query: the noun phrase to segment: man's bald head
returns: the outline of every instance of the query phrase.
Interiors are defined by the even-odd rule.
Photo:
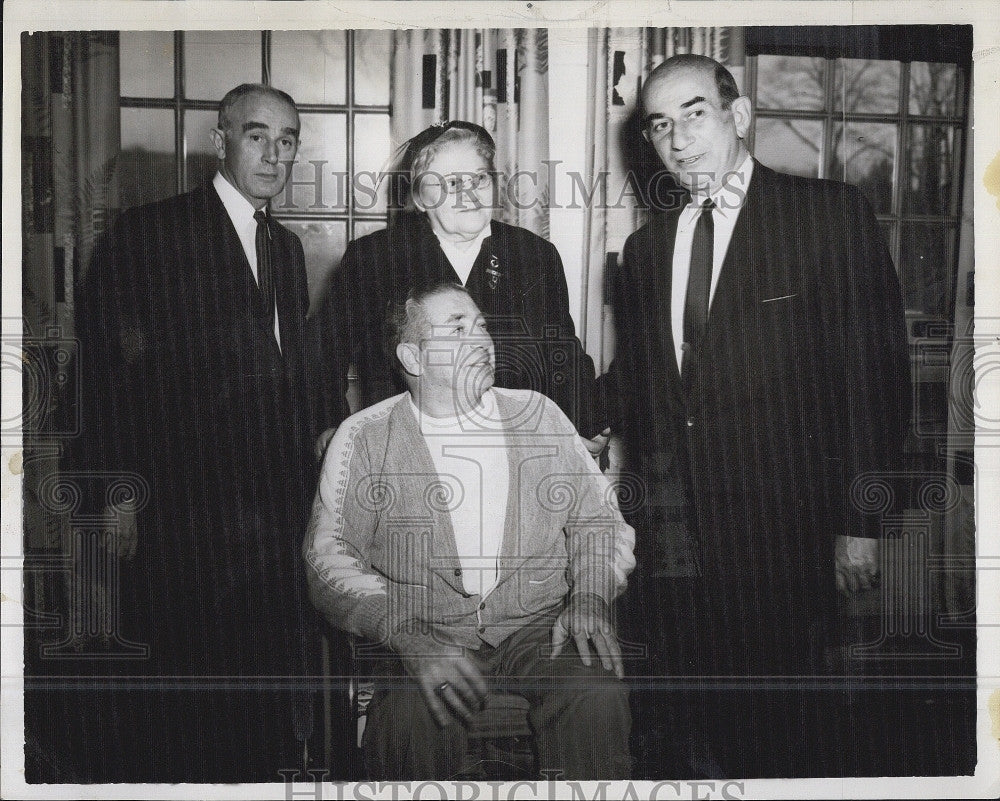
[[[729,70],[722,64],[707,56],[691,54],[678,54],[666,60],[654,69],[643,84],[642,95],[644,103],[648,92],[657,82],[664,80],[676,73],[689,70],[694,72],[712,74],[719,96],[722,108],[727,110],[740,95],[736,82]]]

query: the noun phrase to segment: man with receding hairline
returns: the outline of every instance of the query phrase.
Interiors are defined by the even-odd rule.
[[[623,435],[629,467],[645,481],[646,501],[632,521],[637,530],[637,570],[629,590],[634,609],[632,635],[648,646],[651,660],[639,672],[751,678],[746,688],[717,688],[684,704],[678,691],[657,690],[643,697],[654,714],[635,727],[673,724],[671,747],[684,752],[691,729],[708,728],[708,741],[681,755],[693,775],[769,776],[834,775],[840,744],[831,720],[822,714],[832,696],[806,693],[803,683],[829,672],[829,657],[837,643],[837,594],[871,586],[876,580],[880,520],[851,504],[851,484],[863,474],[898,469],[909,412],[909,370],[904,320],[897,277],[874,214],[855,186],[776,173],[754,159],[746,147],[753,109],[723,65],[703,56],[678,55],[657,66],[642,88],[643,135],[687,194],[684,204],[656,216],[627,240],[613,288],[617,351],[608,381],[613,427]],[[777,677],[778,690],[764,692],[764,677]]]
[[[76,304],[84,390],[82,435],[74,456],[81,471],[136,474],[149,487],[149,505],[121,523],[122,637],[149,647],[145,659],[110,664],[112,674],[128,673],[130,682],[115,687],[99,710],[93,758],[83,757],[82,780],[172,782],[282,781],[280,769],[302,769],[309,739],[321,730],[308,677],[318,675],[318,624],[306,599],[299,551],[315,479],[313,445],[319,432],[342,419],[343,392],[322,385],[339,373],[327,362],[323,378],[320,330],[307,316],[309,300],[301,241],[271,216],[267,203],[284,189],[299,143],[300,118],[292,97],[270,86],[246,83],[230,91],[220,103],[218,127],[210,132],[219,167],[213,181],[188,193],[122,213],[79,286]]]
[[[390,313],[391,345],[408,390],[356,413],[338,428],[325,458],[303,552],[312,600],[333,625],[393,651],[368,709],[364,743],[368,779],[415,780],[453,778],[462,774],[472,718],[496,712],[485,706],[492,687],[523,696],[531,706],[527,717],[535,735],[539,774],[574,779],[628,778],[631,768],[628,741],[630,719],[621,653],[612,623],[612,605],[633,566],[633,530],[623,521],[610,487],[556,403],[534,391],[493,388],[496,353],[482,313],[464,286],[443,282],[414,288]]]

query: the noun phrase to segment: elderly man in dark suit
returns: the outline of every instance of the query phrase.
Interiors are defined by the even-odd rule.
[[[131,688],[114,690],[106,707],[105,766],[94,779],[146,781],[282,781],[278,770],[302,767],[305,743],[316,728],[308,685],[291,683],[289,678],[316,675],[318,633],[306,596],[299,551],[317,475],[312,449],[319,432],[344,417],[343,391],[324,385],[339,373],[332,364],[321,370],[323,347],[317,322],[307,318],[308,294],[301,241],[268,214],[268,201],[283,189],[299,143],[299,116],[292,98],[270,86],[245,84],[230,91],[220,104],[218,128],[211,132],[220,167],[212,183],[187,194],[124,212],[95,258],[76,299],[86,399],[77,465],[89,471],[132,472],[149,484],[150,502],[135,521],[123,521],[122,568],[123,636],[150,646],[148,659],[113,667],[132,674]]]
[[[836,738],[831,719],[822,714],[833,694],[807,692],[809,680],[828,673],[836,635],[836,593],[870,586],[876,579],[880,523],[852,501],[852,484],[864,474],[897,469],[909,413],[909,372],[904,319],[896,274],[873,213],[857,188],[842,183],[801,178],[772,171],[751,157],[743,140],[751,124],[752,108],[725,67],[703,56],[671,57],[652,72],[642,91],[644,135],[687,194],[679,206],[655,217],[628,239],[613,287],[618,350],[607,383],[614,427],[623,434],[629,468],[643,480],[645,502],[635,517],[638,565],[633,583],[633,636],[648,647],[651,660],[637,671],[727,678],[692,704],[673,704],[681,692],[655,692],[649,708],[677,727],[670,739],[699,741],[698,729],[707,730],[708,746],[681,755],[691,772],[752,776],[830,775],[837,770]],[[734,688],[732,676],[750,683]]]

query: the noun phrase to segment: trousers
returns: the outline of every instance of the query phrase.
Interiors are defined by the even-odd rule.
[[[628,778],[632,769],[628,744],[631,724],[627,687],[592,654],[590,667],[584,664],[571,641],[557,658],[551,659],[551,629],[557,615],[547,614],[537,618],[495,647],[484,643],[478,650],[466,650],[466,656],[478,663],[492,690],[523,695],[530,704],[528,719],[536,739],[540,776],[573,780]],[[369,778],[380,780],[423,780],[452,778],[460,772],[468,744],[468,731],[457,717],[441,729],[433,719],[415,681],[405,678],[390,688],[377,686],[369,710],[363,745]]]

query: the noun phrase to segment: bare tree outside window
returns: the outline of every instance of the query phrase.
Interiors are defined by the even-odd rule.
[[[857,185],[865,194],[883,225],[900,277],[909,316],[949,320],[953,309],[959,213],[958,195],[964,113],[960,70],[953,64],[771,55],[759,55],[753,60],[751,92],[756,95],[755,155],[766,165],[805,176],[833,178]]]

